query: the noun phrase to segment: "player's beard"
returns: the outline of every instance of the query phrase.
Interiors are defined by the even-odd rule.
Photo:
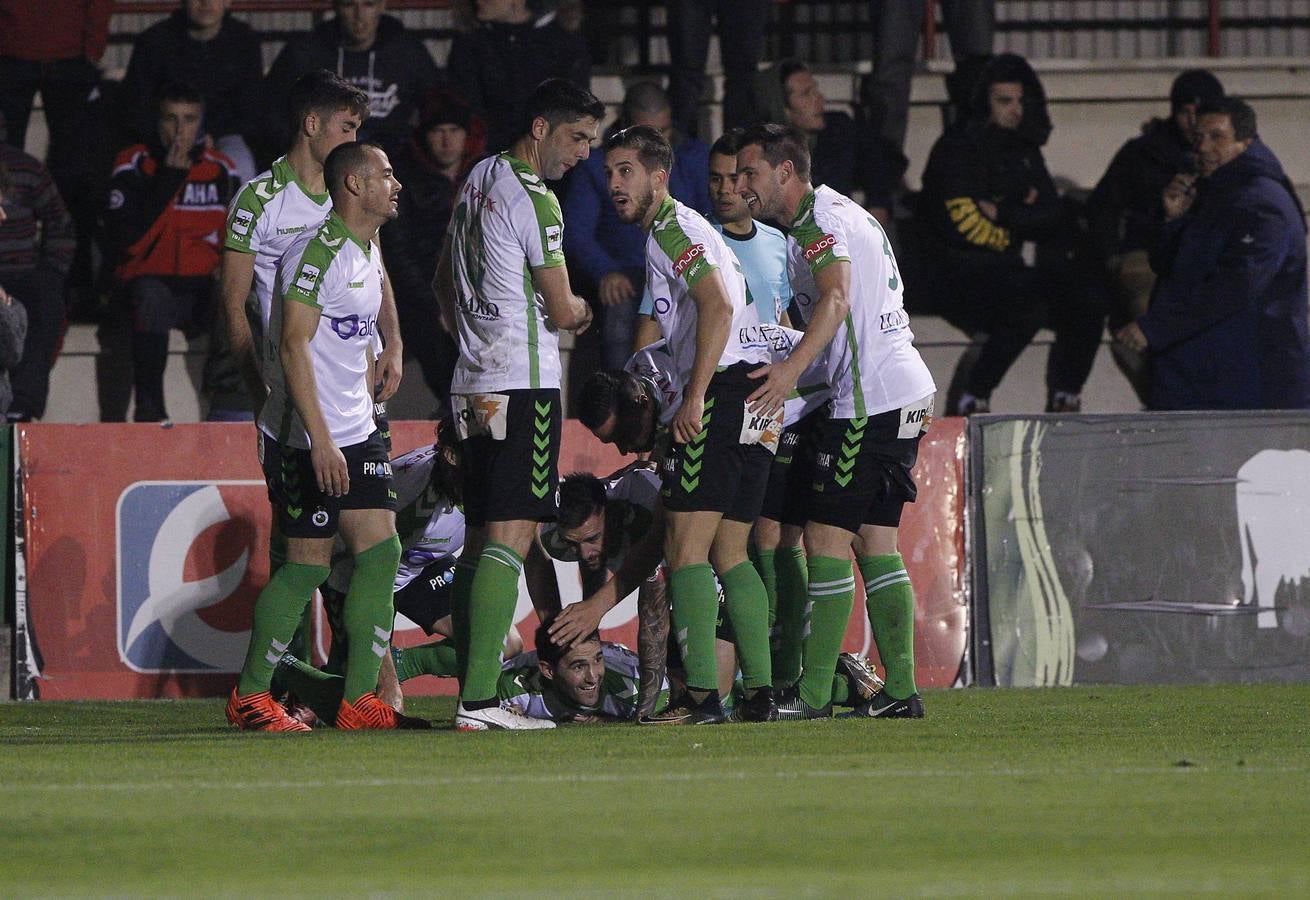
[[[632,205],[634,209],[635,215],[628,221],[640,224],[644,222],[648,213],[654,202],[653,189],[648,189],[639,199],[635,196],[631,198]]]

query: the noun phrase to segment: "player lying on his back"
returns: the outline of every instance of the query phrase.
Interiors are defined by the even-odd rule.
[[[500,708],[512,714],[555,723],[584,723],[634,720],[638,713],[638,663],[636,654],[622,645],[601,641],[596,631],[567,648],[551,641],[548,630],[553,621],[548,617],[536,631],[537,649],[505,660],[497,684],[497,697]],[[294,658],[285,657],[279,665],[279,674],[320,716],[331,715],[340,701],[342,678],[309,667]],[[407,649],[393,648],[392,653],[401,682],[423,675],[451,678],[458,676],[453,643],[443,641]],[[660,710],[668,703],[667,683],[655,695],[655,709]]]

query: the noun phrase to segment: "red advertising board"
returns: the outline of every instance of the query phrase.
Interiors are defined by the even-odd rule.
[[[268,575],[269,512],[250,425],[204,423],[162,428],[151,425],[22,425],[17,430],[26,580],[19,610],[20,661],[32,690],[19,686],[19,695],[61,700],[215,696],[228,692],[245,653],[252,605]],[[963,437],[959,420],[939,420],[920,454],[920,501],[907,511],[901,545],[918,594],[918,667],[923,686],[950,685],[959,671],[968,632],[963,577]],[[573,421],[565,422],[560,470],[608,473],[626,460]],[[605,638],[635,644],[635,608],[630,600],[613,610],[603,623]],[[430,440],[430,422],[393,423],[395,453],[405,452]],[[861,603],[857,606],[847,638],[848,649],[871,649]],[[517,626],[530,645],[536,619],[525,596],[516,611]],[[449,693],[454,686],[425,677],[406,687],[412,693]],[[419,628],[397,630],[396,643],[406,646],[427,640]],[[577,588],[561,583],[562,597],[576,596]]]

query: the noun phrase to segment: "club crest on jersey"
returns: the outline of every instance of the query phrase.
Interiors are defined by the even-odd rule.
[[[241,668],[249,638],[249,625],[254,602],[267,575],[265,554],[257,552],[260,523],[266,519],[267,487],[260,481],[233,482],[136,482],[125,489],[118,499],[116,523],[117,561],[117,645],[122,662],[136,672],[235,673]]]
[[[805,249],[803,255],[806,262],[811,262],[835,246],[835,237],[829,234],[825,234],[819,239],[808,245]]]
[[[681,254],[675,262],[673,268],[675,275],[685,278],[685,273],[696,265],[697,261],[704,259],[705,249],[704,244],[692,244]]]
[[[319,268],[310,264],[303,264],[300,269],[295,284],[296,288],[306,293],[312,292],[321,273]]]
[[[234,233],[243,236],[248,235],[255,216],[251,211],[242,208],[238,208],[233,219],[231,227]]]

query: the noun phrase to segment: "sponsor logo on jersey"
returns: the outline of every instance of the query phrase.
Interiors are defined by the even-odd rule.
[[[330,326],[336,335],[343,340],[350,340],[358,335],[368,337],[376,332],[376,317],[363,317],[353,314],[347,316],[330,318]]]
[[[279,227],[276,229],[277,235],[286,235],[302,233],[307,230],[308,226],[302,225],[297,226]]]
[[[364,287],[366,282],[362,280],[358,281],[349,282],[348,287],[351,289],[360,289]]]
[[[803,255],[806,262],[811,262],[835,246],[835,237],[829,234],[825,234],[819,239],[808,245],[804,250]]]
[[[319,268],[310,264],[302,264],[294,284],[296,288],[306,293],[312,292],[321,273]]]
[[[673,268],[675,275],[683,278],[685,272],[696,263],[697,259],[704,259],[705,249],[703,244],[696,243],[689,246],[678,258],[675,262]]]
[[[491,301],[485,301],[479,298],[460,296],[458,304],[460,310],[466,314],[474,318],[487,321],[497,320],[501,317],[498,305]]]
[[[195,205],[200,206],[221,204],[217,185],[201,183],[187,183],[180,200],[180,205]]]
[[[231,226],[233,233],[243,236],[248,235],[254,219],[254,214],[249,210],[242,208],[238,208],[235,213]]]
[[[890,312],[879,314],[879,325],[880,331],[885,332],[894,331],[909,325],[909,318],[904,309],[898,309]]]
[[[392,465],[388,462],[380,462],[366,461],[362,463],[362,468],[364,476],[388,477],[392,477]]]
[[[125,489],[118,499],[116,520],[117,566],[117,641],[120,657],[129,668],[139,672],[235,673],[241,669],[248,643],[251,613],[262,583],[266,580],[265,556],[257,544],[257,526],[267,518],[267,489],[262,481],[220,482],[136,482]]]
[[[495,212],[494,201],[486,194],[470,183],[465,182],[464,193],[470,202],[480,207],[484,205],[490,212]]]

